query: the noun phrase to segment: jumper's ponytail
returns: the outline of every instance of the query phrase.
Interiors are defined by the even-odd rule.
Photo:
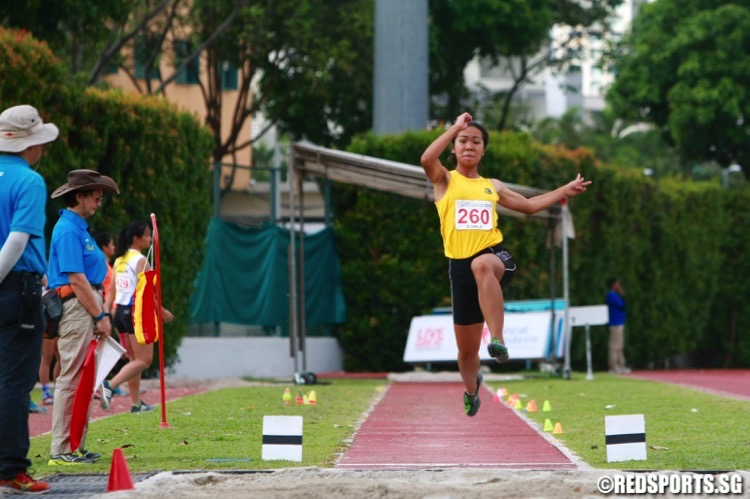
[[[126,253],[130,247],[135,237],[142,237],[149,227],[149,223],[139,220],[137,220],[132,222],[124,229],[120,231],[118,239],[118,244],[116,253],[116,257],[120,257]]]

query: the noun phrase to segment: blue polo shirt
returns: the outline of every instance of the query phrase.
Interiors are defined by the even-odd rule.
[[[607,292],[606,301],[609,311],[609,326],[617,326],[624,325],[626,317],[625,304],[624,298],[618,293],[612,290]]]
[[[59,211],[60,217],[53,230],[50,245],[49,274],[49,288],[56,288],[70,283],[68,273],[84,273],[89,283],[96,285],[101,284],[106,276],[107,270],[106,257],[88,231],[88,226],[85,220],[72,210],[65,209]]]
[[[29,234],[30,238],[20,258],[11,270],[17,272],[24,271],[45,274],[47,270],[45,254],[45,247],[44,228],[46,220],[45,211],[47,192],[45,183],[41,175],[34,171],[26,161],[19,156],[11,155],[0,155],[0,247],[4,244],[11,232],[19,232]]]

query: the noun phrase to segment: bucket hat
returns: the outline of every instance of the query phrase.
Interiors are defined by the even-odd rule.
[[[19,153],[34,145],[42,145],[53,141],[59,136],[59,130],[54,124],[50,123],[45,124],[41,118],[36,108],[29,105],[19,105],[7,109],[0,114],[0,152]]]

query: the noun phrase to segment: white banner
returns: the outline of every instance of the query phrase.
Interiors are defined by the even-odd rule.
[[[547,358],[555,345],[555,357],[562,357],[564,350],[562,330],[563,311],[555,312],[554,342],[552,341],[551,314],[548,310],[543,312],[506,313],[504,324],[504,339],[512,360]],[[412,319],[403,359],[406,362],[456,361],[458,353],[451,314],[439,315],[417,316]],[[490,340],[489,330],[484,326],[479,354],[482,360],[490,360],[486,347]]]

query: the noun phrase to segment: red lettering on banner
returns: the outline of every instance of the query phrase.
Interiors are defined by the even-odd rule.
[[[416,347],[421,350],[434,350],[440,349],[443,341],[443,328],[424,328],[417,331]]]
[[[489,330],[486,324],[483,328],[481,340],[482,345],[488,345],[491,340],[491,335]]]

